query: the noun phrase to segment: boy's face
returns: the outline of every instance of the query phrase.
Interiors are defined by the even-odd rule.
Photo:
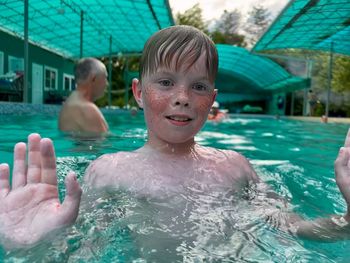
[[[169,68],[160,68],[153,74],[143,77],[141,86],[135,79],[133,85],[133,89],[135,97],[139,104],[139,106],[143,108],[148,129],[149,143],[157,142],[176,143],[183,143],[193,141],[194,137],[201,128],[206,120],[210,109],[216,96],[217,91],[214,88],[214,84],[210,82],[207,76],[205,53],[188,69],[185,64],[176,72],[174,64]]]

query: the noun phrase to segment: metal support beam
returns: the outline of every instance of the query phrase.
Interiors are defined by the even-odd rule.
[[[329,115],[330,93],[332,88],[332,80],[333,62],[333,42],[332,40],[330,47],[329,65],[328,68],[328,86],[327,93],[326,104],[325,115],[327,119]]]
[[[81,21],[80,22],[80,58],[84,57],[83,56],[83,32],[84,26],[83,28],[84,24],[83,26],[84,18],[84,12],[85,11],[81,10],[80,17]]]
[[[125,89],[124,99],[125,101],[125,106],[127,109],[127,107],[129,100],[129,82],[128,84],[129,80],[129,58],[126,58],[126,64],[124,73]]]
[[[28,79],[29,67],[29,60],[28,62],[29,54],[29,49],[28,38],[29,32],[28,34],[29,28],[28,24],[29,18],[28,20],[29,14],[29,5],[28,1],[30,0],[25,0],[24,3],[24,70],[23,89],[23,102],[28,103],[28,90],[29,86],[28,83],[29,77]]]
[[[112,78],[112,36],[110,36],[109,41],[109,56],[108,75],[108,83],[109,81],[108,90],[108,106],[111,107],[111,94]]]
[[[306,116],[308,114],[307,109],[308,105],[307,104],[309,103],[308,98],[308,91],[310,88],[311,87],[306,87],[304,88],[303,105],[303,116]],[[312,60],[308,59],[306,64],[307,70],[306,77],[309,79],[311,79],[312,72],[313,62]]]

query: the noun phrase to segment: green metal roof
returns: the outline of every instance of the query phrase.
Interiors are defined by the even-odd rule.
[[[328,51],[331,51],[331,43],[333,43],[332,51],[341,54],[350,55],[350,0],[295,0],[290,2],[254,47],[253,51],[271,50],[275,49],[294,48]]]
[[[173,25],[174,23],[169,5],[167,0],[73,0],[29,0],[29,40],[41,46],[43,46],[67,57],[78,58],[80,55],[80,43],[81,11],[83,11],[83,56],[92,56],[99,57],[108,55],[110,50],[110,35],[112,38],[112,47],[111,49],[113,54],[124,53],[138,53],[142,51],[145,42],[149,36],[160,29]],[[24,1],[20,0],[2,0],[0,7],[0,29],[11,32],[21,37],[24,36]]]
[[[305,88],[310,82],[306,79],[294,76],[289,73],[276,63],[268,58],[252,54],[247,50],[243,48],[228,45],[218,44],[217,46],[219,57],[219,72],[216,82],[216,86],[220,92],[235,92],[243,94],[246,93],[248,94],[254,92],[265,92],[288,91]]]

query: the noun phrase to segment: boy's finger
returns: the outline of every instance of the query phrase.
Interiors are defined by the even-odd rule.
[[[67,175],[65,180],[66,190],[66,195],[64,201],[62,205],[62,223],[69,224],[73,223],[78,215],[79,210],[79,206],[82,193],[82,190],[77,180],[75,173],[72,172]]]
[[[27,179],[27,183],[39,183],[41,179],[41,161],[40,146],[40,142],[41,138],[39,134],[30,134],[28,138],[28,168]]]
[[[344,146],[346,147],[350,147],[350,128],[347,133],[347,136],[346,137]]]
[[[57,185],[56,168],[56,159],[53,144],[51,140],[47,138],[43,138],[40,143],[41,163],[41,182],[53,185]]]
[[[16,189],[16,188],[24,186],[26,183],[26,144],[22,142],[15,144],[14,153],[14,163],[13,170],[12,185],[12,189]]]
[[[8,164],[2,163],[4,164],[0,164],[0,193],[4,191],[1,190],[5,190],[5,195],[9,192],[10,188],[9,179],[9,168]]]

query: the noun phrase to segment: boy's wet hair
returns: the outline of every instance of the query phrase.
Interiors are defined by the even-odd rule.
[[[87,80],[90,74],[96,74],[96,75],[104,72],[103,69],[104,71],[103,63],[95,58],[89,58],[91,57],[87,58],[84,58],[79,60],[75,66],[74,70],[75,82],[78,84]]]
[[[218,55],[215,45],[211,39],[201,31],[193,27],[181,25],[182,26],[173,26],[159,31],[150,37],[145,45],[141,59],[139,72],[141,81],[144,76],[155,73],[159,67],[171,68],[174,64],[177,71],[181,66],[185,65],[189,68],[198,60],[204,52],[206,56],[206,66],[208,79],[213,83],[215,80],[218,69]]]

